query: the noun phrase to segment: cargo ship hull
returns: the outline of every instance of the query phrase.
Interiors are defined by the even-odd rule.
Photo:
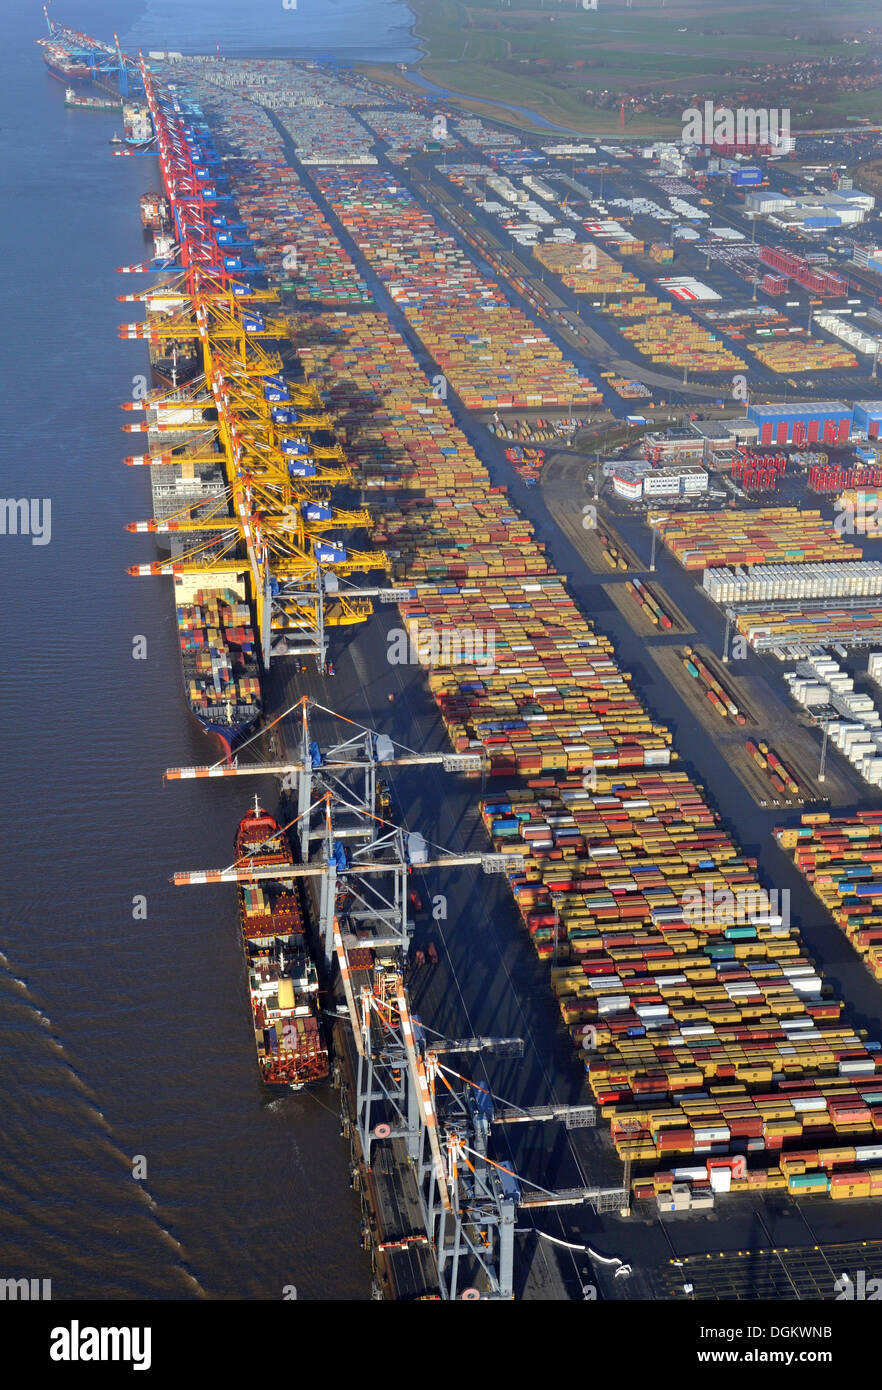
[[[200,590],[194,596],[196,602],[176,605],[185,696],[190,711],[203,730],[218,740],[225,760],[231,760],[233,750],[257,724],[262,711],[260,672],[248,606],[233,592],[226,590]]]
[[[280,878],[239,884],[239,913],[249,985],[256,1052],[262,1084],[274,1091],[298,1091],[329,1076],[329,1056],[320,1028],[317,1006],[318,974],[306,946],[305,924],[299,886],[295,880]],[[236,839],[236,860],[240,869],[249,865],[264,869],[277,865],[281,874],[293,867],[294,861],[286,834],[275,819],[266,813],[255,798],[254,808],[241,820]]]
[[[66,62],[62,56],[57,57],[48,51],[44,50],[43,56],[47,69],[52,76],[67,83],[73,80],[91,81],[93,76],[92,70],[85,64],[78,64]]]

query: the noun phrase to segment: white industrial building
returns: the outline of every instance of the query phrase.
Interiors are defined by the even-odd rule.
[[[704,571],[702,584],[709,597],[716,603],[734,604],[758,601],[794,600],[814,598],[858,597],[882,594],[882,561],[852,561],[848,562],[830,562],[709,568]]]
[[[654,468],[646,464],[625,464],[617,466],[611,474],[614,492],[628,501],[637,501],[643,498],[650,499],[697,495],[708,488],[708,473],[695,464],[675,464]]]
[[[811,230],[813,219],[830,219],[830,225],[854,225],[862,222],[875,205],[875,196],[855,190],[846,190],[825,194],[820,193],[789,196],[777,191],[762,191],[745,194],[745,210],[769,218],[779,226]]]

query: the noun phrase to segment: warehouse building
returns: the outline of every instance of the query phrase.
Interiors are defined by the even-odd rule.
[[[755,422],[745,416],[732,419],[712,419],[692,422],[691,428],[704,443],[704,459],[714,459],[718,454],[732,451],[741,444],[757,444],[759,431]]]
[[[855,433],[864,435],[868,438],[878,438],[882,432],[882,401],[863,401],[853,403],[853,429]]]
[[[785,404],[749,405],[747,415],[758,426],[760,446],[789,444],[802,445],[819,441],[829,444],[847,441],[850,435],[853,417],[851,408],[840,401],[798,401]]]
[[[843,190],[835,193],[789,196],[777,191],[750,192],[745,195],[745,210],[770,219],[776,225],[790,229],[819,230],[823,228],[860,224],[874,207],[875,197],[856,190]]]

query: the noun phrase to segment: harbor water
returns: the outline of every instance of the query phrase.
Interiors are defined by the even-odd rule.
[[[113,269],[145,255],[137,198],[158,181],[152,157],[110,158],[116,114],[64,108],[64,83],[50,77],[37,46],[39,7],[13,0],[0,59],[0,103],[7,215],[1,229],[6,324],[0,380],[4,426],[0,467],[4,499],[28,500],[32,535],[0,534],[0,583],[3,595],[5,771],[0,824],[7,869],[0,913],[0,1065],[4,1118],[0,1139],[0,1276],[51,1279],[55,1299],[222,1297],[369,1298],[371,1285],[334,1090],[269,1099],[259,1087],[234,893],[228,888],[176,890],[168,881],[177,868],[225,866],[253,785],[162,782],[166,766],[213,761],[217,751],[190,719],[184,704],[170,583],[129,579],[126,567],[154,557],[153,541],[126,533],[124,523],[150,515],[148,474],[121,464],[133,447],[120,406],[147,365],[145,346],[117,339],[117,324],[142,317],[140,307],[115,300],[146,282]],[[212,48],[255,30],[253,11],[228,1],[182,6],[79,0],[54,19],[108,39],[116,27],[124,46]],[[411,15],[401,4],[301,2],[296,13],[268,6],[282,21],[300,24],[315,48],[331,49],[343,24],[351,56],[374,57],[385,44],[407,54]],[[268,19],[267,44],[280,41]]]

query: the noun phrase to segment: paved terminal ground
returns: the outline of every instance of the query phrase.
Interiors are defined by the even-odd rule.
[[[497,482],[507,486],[586,614],[615,641],[617,658],[654,716],[671,727],[684,764],[702,784],[745,853],[756,855],[765,886],[790,892],[790,910],[834,991],[849,1002],[849,1019],[882,1038],[882,999],[879,988],[771,836],[786,812],[756,805],[718,732],[697,717],[684,689],[608,593],[612,571],[587,559],[583,546],[584,459],[562,455],[568,470],[547,470],[542,487],[526,488],[504,458],[504,446],[451,397],[450,408]],[[418,918],[414,947],[436,942],[441,964],[409,971],[413,1006],[425,1023],[449,1036],[478,1035],[521,1036],[525,1045],[523,1060],[468,1059],[468,1073],[506,1102],[522,1105],[588,1101],[583,1066],[560,1019],[549,985],[548,968],[536,958],[504,880],[463,869],[414,876],[424,904],[443,899],[443,913]],[[589,1207],[522,1210],[519,1217],[518,1294],[582,1298],[585,1284],[596,1284],[602,1297],[676,1297],[671,1261],[728,1251],[705,1296],[738,1297],[732,1291],[740,1250],[810,1249],[856,1241],[878,1213],[869,1203],[820,1203],[738,1196],[706,1214],[660,1220],[654,1209],[635,1209],[634,1216],[598,1215]],[[421,668],[388,664],[388,632],[398,624],[394,612],[380,607],[365,627],[332,630],[330,655],[338,672],[335,679],[295,671],[293,661],[273,668],[277,709],[306,693],[414,751],[441,750],[448,742]],[[527,1180],[549,1189],[618,1183],[622,1170],[605,1129],[570,1131],[555,1123],[504,1128],[496,1154]],[[433,768],[395,771],[392,787],[404,822],[436,846],[460,852],[487,848],[477,809],[482,784]],[[705,644],[716,650],[721,620],[684,572],[660,551],[655,583]],[[389,318],[430,374],[435,367],[306,172],[298,169]],[[766,664],[750,657],[748,705],[780,696]],[[615,520],[627,548],[641,561],[649,546],[641,524]],[[595,1256],[621,1258],[631,1266],[631,1278],[618,1280]],[[882,806],[880,793],[853,788],[853,802]],[[320,743],[331,731],[317,718],[314,732]],[[575,1248],[548,1247],[541,1231]],[[587,356],[576,364],[596,373],[596,363]],[[542,322],[552,337],[561,336],[556,326]],[[672,638],[658,638],[666,653]]]

